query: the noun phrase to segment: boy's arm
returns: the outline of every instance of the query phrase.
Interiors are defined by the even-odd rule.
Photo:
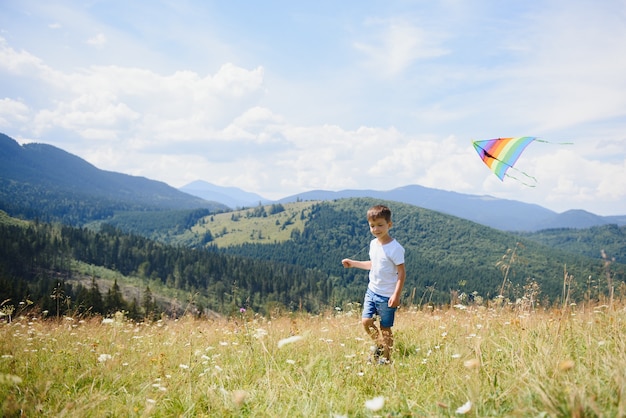
[[[371,261],[357,261],[349,259],[343,259],[342,261],[342,265],[346,268],[359,268],[365,270],[370,270],[371,268]]]
[[[401,295],[406,275],[406,270],[404,264],[399,264],[401,265],[397,265],[398,273],[398,278],[395,290],[393,294],[389,299],[388,304],[389,307],[398,307],[400,304]]]

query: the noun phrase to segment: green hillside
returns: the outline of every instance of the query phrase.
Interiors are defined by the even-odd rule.
[[[136,319],[142,316],[158,317],[160,312],[178,316],[185,311],[207,314],[211,312],[231,314],[243,307],[266,314],[278,309],[317,312],[331,299],[332,288],[326,274],[303,267],[163,244],[134,234],[126,234],[106,225],[99,232],[61,225],[19,221],[7,216],[0,216],[0,299],[5,306],[33,306],[42,311],[66,315],[94,313],[109,314],[122,310],[129,312],[129,316]]]
[[[234,313],[241,307],[266,314],[276,309],[316,312],[328,307],[360,302],[367,283],[367,271],[341,267],[341,258],[367,259],[367,249],[371,236],[364,216],[368,207],[381,201],[370,199],[343,199],[331,202],[299,202],[290,204],[261,206],[234,212],[211,214],[201,210],[171,213],[154,223],[154,214],[128,212],[117,214],[118,227],[135,228],[131,235],[104,223],[89,229],[16,220],[5,215],[0,217],[0,299],[16,301],[30,300],[43,310],[108,313],[120,307],[136,315],[160,312],[179,314],[183,306],[193,305],[195,313]],[[478,302],[488,304],[529,299],[547,306],[573,301],[604,300],[611,283],[616,298],[626,297],[624,265],[555,249],[518,235],[503,232],[451,216],[397,202],[386,202],[394,212],[392,234],[406,249],[407,278],[403,296],[403,304],[448,304]],[[51,296],[59,290],[68,298],[68,307],[57,306]],[[152,233],[157,239],[145,238]]]
[[[175,210],[187,210],[202,208],[214,211],[229,209],[224,205],[216,202],[209,202],[182,192],[161,182],[99,169],[76,156],[50,145],[33,143],[20,145],[13,139],[0,132],[0,209],[15,217],[82,226],[90,221],[108,219],[117,213],[129,211],[153,212]]]
[[[603,252],[608,259],[615,259],[616,262],[626,264],[626,226],[618,226],[612,223],[611,225],[597,226],[584,229],[568,229],[568,228],[544,230],[532,233],[528,233],[521,235],[532,240],[553,248],[558,248],[566,251],[580,254],[595,258],[602,257]]]
[[[397,202],[386,202],[393,208],[395,225],[391,232],[406,247],[408,275],[405,294],[414,303],[429,299],[437,303],[447,303],[457,295],[476,293],[484,298],[492,298],[505,289],[504,296],[513,300],[523,297],[535,282],[541,289],[541,296],[549,304],[562,297],[564,277],[568,278],[568,292],[580,299],[602,294],[605,273],[599,254],[608,242],[599,241],[595,252],[580,253],[580,248],[564,245],[557,248],[540,242],[535,234],[522,235],[503,232],[455,217]],[[298,266],[319,271],[329,276],[334,286],[334,296],[338,301],[357,300],[367,280],[366,273],[343,269],[339,261],[345,257],[366,258],[370,236],[364,215],[368,207],[379,201],[371,199],[341,199],[333,202],[302,202],[280,205],[270,205],[199,217],[196,223],[185,230],[163,235],[150,237],[173,244],[215,251]],[[505,283],[503,271],[513,250],[515,257]],[[621,264],[612,264],[615,275],[623,277]],[[127,231],[130,225],[114,217],[117,226]],[[593,234],[588,234],[587,249],[594,248]]]
[[[451,216],[395,202],[386,202],[394,212],[395,225],[391,232],[405,247],[408,276],[405,287],[406,296],[411,298],[411,303],[419,303],[425,294],[436,303],[447,303],[457,294],[477,292],[482,298],[492,298],[499,294],[504,284],[504,296],[514,300],[525,295],[525,287],[534,282],[539,285],[546,303],[556,301],[562,295],[565,272],[573,277],[568,287],[579,298],[593,294],[598,295],[597,281],[601,281],[604,274],[600,260],[548,247],[516,235],[499,231]],[[358,298],[367,281],[366,272],[342,268],[340,260],[346,257],[367,259],[367,244],[371,238],[364,215],[368,207],[380,201],[369,199],[343,199],[334,202],[308,203],[311,207],[304,211],[307,220],[303,230],[294,230],[290,240],[273,243],[244,242],[220,248],[221,252],[297,265],[326,272],[341,290],[337,296],[343,300]],[[510,264],[510,271],[505,284],[503,273],[497,264],[507,265],[509,254],[515,250],[516,258]],[[624,272],[614,265],[623,281]],[[270,236],[273,231],[265,231]]]

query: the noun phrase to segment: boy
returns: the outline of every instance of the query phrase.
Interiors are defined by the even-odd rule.
[[[345,268],[357,268],[369,270],[369,281],[363,304],[362,323],[366,331],[376,343],[374,358],[379,364],[388,364],[390,360],[390,352],[393,345],[393,335],[391,329],[394,323],[395,312],[400,303],[400,298],[406,275],[404,260],[404,248],[388,234],[392,226],[391,211],[387,206],[377,205],[370,208],[367,213],[367,217],[371,233],[376,237],[370,242],[369,261],[357,261],[350,259],[343,259],[342,263]],[[377,313],[380,318],[380,331],[375,324],[374,317]]]

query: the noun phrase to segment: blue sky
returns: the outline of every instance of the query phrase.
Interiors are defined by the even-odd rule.
[[[626,214],[626,2],[622,0],[445,1],[131,1],[54,1],[21,0],[0,2],[0,131],[22,142],[50,143],[85,159],[99,168],[151,178],[179,187],[196,180],[237,187],[276,199],[312,189],[390,189],[410,184],[536,203],[556,211],[583,209],[602,215]],[[538,179],[533,189],[507,177],[502,183],[481,163],[470,140],[509,136],[536,136],[551,142],[574,142],[570,145],[531,143],[515,166]]]

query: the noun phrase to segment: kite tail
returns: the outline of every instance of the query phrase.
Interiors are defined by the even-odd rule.
[[[507,173],[505,175],[515,180],[528,187],[535,187],[538,183],[537,179],[534,177],[530,175],[511,166],[509,168],[519,173],[527,179],[522,180],[518,178]],[[532,180],[531,183],[527,181]],[[528,179],[530,180],[525,180]]]
[[[516,177],[507,173],[505,175],[517,181],[526,186],[531,187],[535,187],[538,183],[536,178],[522,171],[521,171],[510,165],[509,164],[509,168],[517,172],[522,175],[525,179],[523,180]],[[553,142],[537,138],[535,138],[535,141],[538,142],[556,145],[573,145],[573,142]]]
[[[538,142],[550,144],[559,145],[572,145],[575,143],[571,142],[553,142],[537,138],[535,138],[535,141]]]

